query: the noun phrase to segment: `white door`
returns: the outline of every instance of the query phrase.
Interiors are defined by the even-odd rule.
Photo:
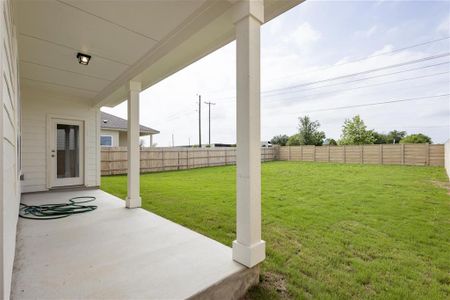
[[[84,172],[83,168],[84,157],[83,152],[84,146],[84,130],[82,121],[52,118],[49,126],[50,148],[50,156],[49,160],[50,174],[50,186],[54,187],[80,185],[84,185]]]

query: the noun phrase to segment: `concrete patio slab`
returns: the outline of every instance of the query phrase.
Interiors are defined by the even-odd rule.
[[[97,210],[87,213],[56,220],[36,220],[20,219],[18,227],[17,250],[13,276],[12,299],[183,299],[202,295],[216,295],[210,287],[220,286],[220,282],[226,282],[229,289],[216,294],[221,296],[228,295],[233,299],[239,295],[234,289],[245,289],[257,281],[257,274],[232,260],[231,248],[143,209],[124,209],[125,201],[100,190],[82,190],[26,194],[22,195],[22,201],[27,204],[36,204],[66,202],[72,197],[90,195],[96,197]],[[231,279],[240,277],[239,283],[229,288]],[[250,279],[242,280],[242,274],[249,274]]]

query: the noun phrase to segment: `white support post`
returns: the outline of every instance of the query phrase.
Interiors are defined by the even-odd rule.
[[[237,192],[237,237],[233,244],[233,259],[238,262],[248,267],[252,267],[265,260],[265,242],[261,240],[261,194],[260,117],[260,27],[263,22],[264,11],[262,0],[245,0],[235,3],[234,19],[236,34],[237,76],[237,149],[236,154],[237,176],[236,188]]]
[[[141,90],[141,83],[132,81],[129,84],[128,111],[128,178],[128,194],[126,200],[126,208],[137,208],[141,206],[140,187],[140,161],[139,132],[139,93]]]

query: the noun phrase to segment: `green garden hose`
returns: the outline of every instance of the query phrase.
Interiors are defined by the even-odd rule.
[[[41,220],[48,220],[64,218],[72,215],[77,214],[89,212],[94,210],[98,207],[95,205],[82,205],[80,204],[91,202],[95,200],[96,198],[92,196],[82,196],[69,199],[68,203],[43,204],[39,205],[27,205],[23,203],[20,203],[19,216],[26,219]]]

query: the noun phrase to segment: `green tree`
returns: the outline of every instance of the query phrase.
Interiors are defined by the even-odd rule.
[[[393,130],[386,134],[380,133],[374,131],[373,133],[374,139],[375,137],[374,144],[398,144],[402,138],[406,137],[406,131],[401,131]]]
[[[335,140],[331,138],[326,138],[328,139],[325,139],[324,143],[325,145],[336,146],[337,144],[336,140]]]
[[[300,145],[300,143],[299,134],[295,134],[291,136],[290,136],[287,142],[287,145],[290,146],[296,146]]]
[[[398,144],[401,140],[402,139],[407,135],[406,131],[401,131],[393,130],[388,133],[386,137],[387,139],[387,143],[393,143]]]
[[[338,144],[345,145],[353,145],[368,144],[372,144],[376,141],[372,130],[367,130],[367,126],[365,125],[363,121],[358,114],[351,119],[346,119],[343,126],[342,131],[341,138]]]
[[[411,143],[430,143],[431,145],[432,141],[431,138],[421,133],[417,133],[419,134],[411,134],[406,136],[400,140],[400,143],[404,144]]]
[[[287,142],[288,142],[289,136],[285,135],[280,135],[274,136],[271,140],[271,144],[274,145],[286,146]]]
[[[310,116],[299,117],[299,139],[300,145],[314,145],[319,146],[323,144],[325,138],[325,134],[323,131],[319,131],[320,123],[317,121],[311,121]]]
[[[379,133],[374,131],[373,134],[374,140],[374,144],[385,144],[389,143],[387,134]]]

